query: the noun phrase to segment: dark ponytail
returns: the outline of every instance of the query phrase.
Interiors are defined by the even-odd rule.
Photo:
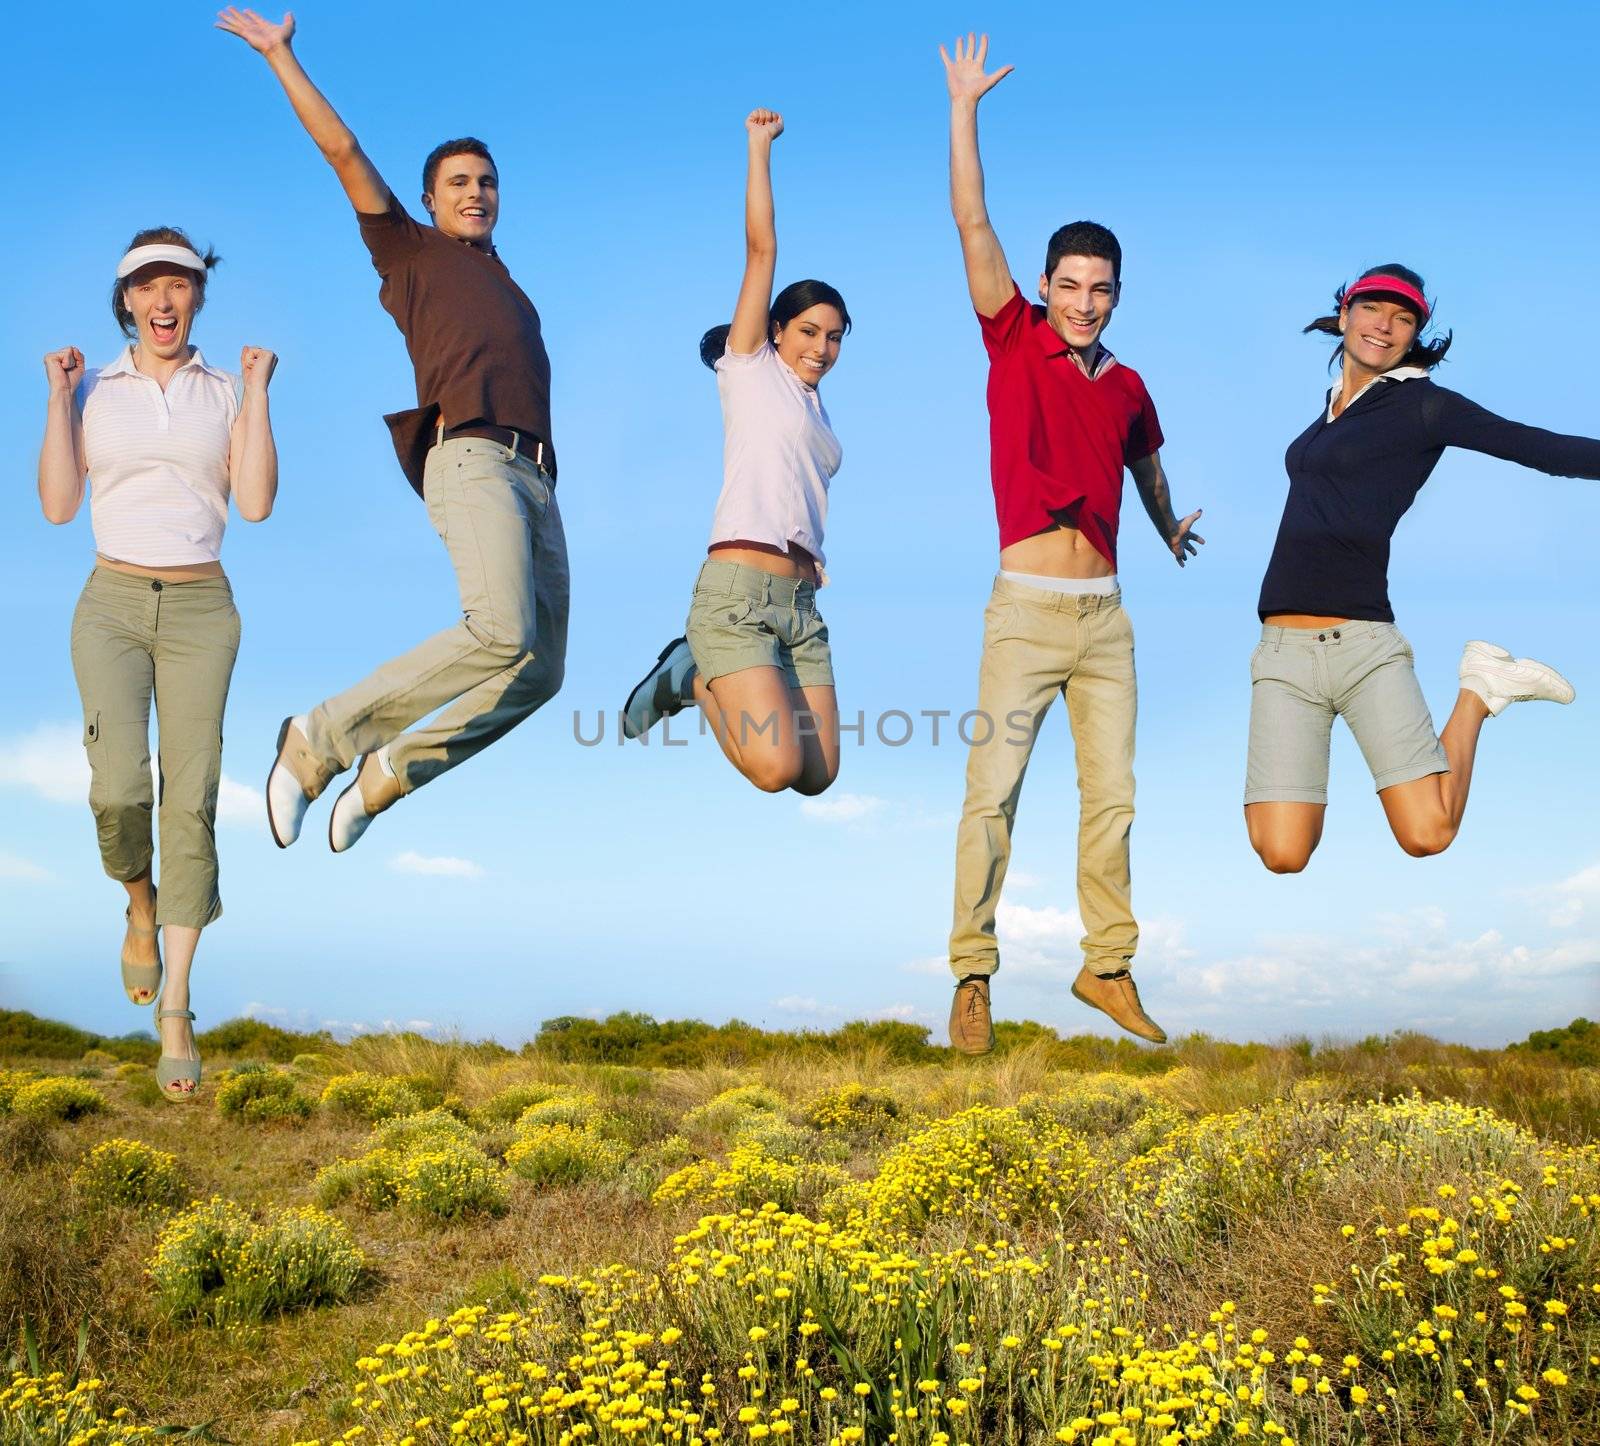
[[[1419,329],[1408,352],[1397,365],[1433,368],[1443,360],[1453,340],[1453,331],[1429,341],[1423,341],[1424,324]],[[1346,287],[1342,284],[1334,294],[1334,310],[1332,314],[1318,317],[1303,328],[1303,334],[1318,333],[1330,335],[1341,340],[1329,360],[1330,369],[1341,357],[1344,349],[1339,324],[1339,315],[1345,305]],[[1394,277],[1406,282],[1420,292],[1426,292],[1423,278],[1415,271],[1398,263],[1391,263],[1367,269],[1357,280],[1377,275]]]
[[[796,317],[816,305],[830,305],[839,312],[846,334],[851,330],[852,323],[842,296],[834,287],[818,280],[808,279],[789,284],[774,297],[770,308],[767,328],[769,336],[774,326],[781,329]],[[704,365],[713,369],[726,351],[731,324],[722,324],[709,329],[700,340],[700,357]]]
[[[162,244],[183,247],[200,254],[205,269],[199,272],[185,271],[193,278],[196,292],[195,312],[199,312],[204,304],[206,285],[210,269],[221,260],[209,246],[202,254],[184,231],[175,227],[155,227],[138,231],[125,248],[125,253],[141,246]],[[111,303],[114,316],[122,333],[131,339],[137,337],[137,327],[125,299],[125,290],[131,278],[114,280]]]

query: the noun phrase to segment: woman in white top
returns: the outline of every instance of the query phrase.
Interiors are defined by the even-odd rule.
[[[189,1005],[189,971],[202,929],[221,913],[214,834],[225,702],[239,638],[239,619],[219,559],[230,494],[246,520],[265,520],[276,497],[277,463],[266,394],[276,357],[259,347],[242,349],[241,379],[208,365],[189,339],[215,255],[200,255],[183,231],[164,227],[138,232],[117,267],[111,308],[129,344],[109,366],[86,372],[79,348],[69,346],[44,357],[50,397],[38,481],[42,509],[51,523],[67,523],[80,511],[87,478],[97,558],[74,615],[71,650],[84,710],[84,740],[91,767],[90,795],[105,869],[128,893],[121,957],[124,989],[133,1003],[151,1004],[164,974],[157,929],[165,946],[165,981],[156,1018],[163,1045],[157,1078],[165,1099],[192,1099],[201,1079]],[[152,699],[158,711],[160,891],[155,886],[152,815],[158,801],[152,778],[148,728]]]
[[[710,330],[700,344],[702,360],[716,371],[725,431],[724,482],[684,636],[670,643],[624,705],[623,732],[638,738],[657,721],[694,702],[705,711],[728,758],[757,788],[819,795],[835,780],[839,765],[838,712],[827,630],[815,607],[815,591],[821,581],[828,487],[842,457],[817,388],[836,360],[851,319],[836,289],[816,280],[796,282],[772,298],[776,245],[769,153],[784,124],[777,113],[759,108],[747,117],[746,266],[732,324]]]

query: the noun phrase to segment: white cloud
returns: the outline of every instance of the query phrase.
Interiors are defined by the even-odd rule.
[[[1532,897],[1550,907],[1547,920],[1552,927],[1563,928],[1572,927],[1585,917],[1590,907],[1600,903],[1600,864],[1593,864],[1554,884],[1529,891]]]
[[[305,1009],[291,1009],[254,1000],[244,1006],[242,1013],[244,1017],[263,1021],[291,1031],[306,1033],[325,1031],[341,1041],[360,1034],[409,1032],[450,1038],[450,1031],[432,1021],[425,1019],[398,1020],[386,1017],[376,1021],[348,1020],[320,1017]]]
[[[0,786],[26,789],[48,802],[82,806],[88,802],[90,772],[80,723],[43,723],[23,734],[0,740]],[[224,773],[220,780],[217,822],[225,826],[257,826],[264,822],[264,799],[259,790],[236,781]],[[158,763],[152,758],[153,787]]]
[[[885,807],[885,799],[870,795],[846,793],[828,797],[808,798],[800,804],[802,815],[827,823],[847,823],[856,822],[876,814]]]
[[[88,800],[89,770],[84,750],[82,725],[74,723],[43,723],[26,733],[0,740],[0,786],[24,788],[51,802],[82,805]]]
[[[1006,874],[1005,887],[1009,889],[1024,889],[1036,887],[1043,882],[1041,876],[1023,870],[1011,869]]]
[[[223,773],[219,788],[217,820],[219,825],[240,826],[266,826],[265,801],[261,790],[237,781]]]
[[[448,856],[426,856],[413,851],[406,851],[390,859],[389,866],[393,871],[418,875],[461,878],[473,878],[481,876],[484,872],[482,866],[471,860]]]
[[[811,996],[787,995],[773,1001],[772,1008],[780,1012],[830,1022],[848,1020],[890,1020],[931,1023],[934,1017],[930,1012],[912,1003],[899,1002],[868,1009],[848,1008],[837,1004],[821,1001]]]
[[[26,859],[9,853],[0,852],[0,882],[42,883],[50,881],[54,877],[49,871]]]

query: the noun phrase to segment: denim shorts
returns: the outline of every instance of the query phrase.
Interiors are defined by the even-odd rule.
[[[699,674],[707,681],[752,667],[771,666],[783,671],[791,688],[834,685],[827,628],[816,609],[814,585],[809,581],[770,574],[759,568],[709,558],[703,565],[696,583],[685,633]]]
[[[1245,804],[1279,801],[1326,804],[1331,730],[1335,716],[1343,716],[1360,746],[1378,790],[1450,770],[1415,674],[1411,647],[1393,623],[1350,621],[1319,629],[1263,626],[1262,639],[1251,658],[1252,697]]]

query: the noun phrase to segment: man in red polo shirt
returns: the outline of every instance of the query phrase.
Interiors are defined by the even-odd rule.
[[[955,902],[949,957],[957,982],[949,1029],[954,1048],[977,1055],[993,1048],[989,978],[999,968],[995,922],[1022,782],[1038,730],[1058,691],[1066,698],[1076,752],[1080,794],[1078,889],[1085,961],[1071,992],[1138,1037],[1162,1043],[1166,1033],[1144,1012],[1129,970],[1139,938],[1130,900],[1129,839],[1133,815],[1136,694],[1131,627],[1121,606],[1114,568],[1124,468],[1132,472],[1145,509],[1180,566],[1196,551],[1198,511],[1179,522],[1173,513],[1158,450],[1164,437],[1140,376],[1117,361],[1099,342],[1119,298],[1121,248],[1110,230],[1089,221],[1064,226],[1050,238],[1037,306],[1026,303],[987,215],[976,125],[977,102],[1013,68],[986,74],[987,36],[956,42],[954,59],[941,47],[951,101],[951,197],[971,295],[990,360],[991,472],[1000,536],[1000,570],[985,616],[979,713],[969,752],[965,803],[958,833]]]

